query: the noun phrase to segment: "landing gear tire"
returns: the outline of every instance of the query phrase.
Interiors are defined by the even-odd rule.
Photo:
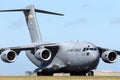
[[[49,73],[37,72],[37,76],[53,76],[53,73]]]
[[[42,76],[42,73],[41,72],[37,72],[37,76]]]
[[[70,73],[70,76],[86,76],[86,73]]]
[[[88,72],[88,76],[94,76],[94,72],[93,71],[89,71],[91,72]]]

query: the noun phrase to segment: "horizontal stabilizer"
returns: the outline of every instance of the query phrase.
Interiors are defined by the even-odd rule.
[[[31,9],[14,9],[12,10],[0,10],[0,12],[11,12],[22,11],[29,11]]]
[[[36,12],[45,13],[46,14],[50,14],[57,15],[64,16],[64,14],[57,13],[48,11],[43,10],[35,9]]]
[[[48,14],[56,15],[63,16],[64,14],[57,13],[48,11],[43,10],[35,9],[35,12]],[[6,10],[0,10],[0,12],[10,12],[23,11],[30,11],[30,9],[26,9],[28,8],[24,9],[18,9]]]

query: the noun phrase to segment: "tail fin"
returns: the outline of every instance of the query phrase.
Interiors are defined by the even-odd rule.
[[[8,10],[0,10],[0,12],[10,12],[19,11],[23,11],[25,16],[27,25],[29,30],[31,39],[33,43],[36,42],[42,42],[42,39],[41,34],[39,28],[38,21],[37,23],[36,13],[35,12],[43,13],[46,14],[50,14],[63,16],[63,14],[56,13],[42,10],[36,9],[35,10],[34,5],[30,5],[28,6],[24,9],[20,9]]]

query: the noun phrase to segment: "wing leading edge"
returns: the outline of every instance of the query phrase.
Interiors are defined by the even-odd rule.
[[[16,54],[18,54],[22,51],[27,51],[27,50],[31,51],[35,51],[37,49],[41,47],[45,47],[46,48],[51,49],[55,48],[58,49],[58,45],[57,45],[54,43],[47,43],[49,44],[44,44],[36,45],[32,44],[34,45],[21,46],[11,47],[6,48],[2,48],[1,47],[0,52],[2,52],[5,50],[9,50],[7,49],[14,50],[15,52],[19,52]],[[2,53],[0,53],[0,54],[1,54]]]
[[[103,52],[104,53],[106,51],[110,50],[115,52],[119,55],[120,55],[120,51],[116,50],[109,49],[100,47],[97,47],[100,54],[101,56]]]

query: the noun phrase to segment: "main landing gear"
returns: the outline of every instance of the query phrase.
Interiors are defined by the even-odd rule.
[[[91,72],[88,72],[86,76],[94,76],[94,72],[93,71],[89,71]]]
[[[53,76],[53,73],[49,73],[41,72],[37,72],[37,76]]]
[[[80,73],[70,73],[70,76],[94,76],[94,72],[92,71],[91,71],[87,73],[84,72]]]
[[[80,73],[70,73],[70,76],[94,76],[94,73],[95,72],[91,71],[87,73],[84,72]],[[53,76],[54,73],[42,72],[37,72],[37,76]]]

